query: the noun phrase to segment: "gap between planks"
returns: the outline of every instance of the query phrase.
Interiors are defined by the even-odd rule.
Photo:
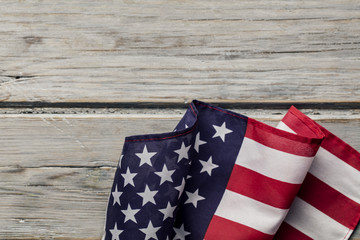
[[[182,108],[186,108],[189,103],[188,99],[183,101],[166,99],[168,101],[139,101],[131,102],[133,101],[110,102],[57,102],[35,101],[0,101],[0,108],[20,108],[18,109],[27,108],[86,108],[90,109],[95,108],[124,108],[135,109],[139,108],[144,109],[144,108],[153,109],[163,108],[167,109]],[[235,100],[204,99],[201,101],[208,102],[219,107],[226,108],[251,109],[288,109],[293,105],[298,108],[319,109],[360,109],[360,101],[319,101],[305,100],[291,101],[267,100],[257,101]]]
[[[43,119],[41,118],[50,119],[59,119],[57,120],[66,119],[118,119],[122,120],[133,119],[156,119],[173,120],[180,119],[186,111],[182,109],[164,110],[159,110],[159,114],[151,110],[144,109],[140,111],[136,110],[117,110],[114,112],[99,113],[90,111],[92,113],[84,113],[84,111],[77,113],[15,113],[18,111],[9,111],[9,113],[2,113],[0,110],[0,118],[4,118]],[[300,110],[314,120],[318,120],[322,121],[327,120],[331,121],[346,120],[360,120],[360,110],[355,109],[351,110],[322,110],[302,109]],[[287,110],[278,111],[280,110],[250,110],[245,111],[242,109],[229,109],[229,110],[258,120],[277,121],[281,120]]]

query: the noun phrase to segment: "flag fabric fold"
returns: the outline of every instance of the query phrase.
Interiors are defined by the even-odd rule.
[[[173,132],[132,136],[126,137],[118,167],[116,171],[107,209],[104,240],[134,239],[204,239],[208,240],[235,239],[348,239],[359,220],[360,210],[360,171],[360,156],[357,151],[296,109],[292,107],[276,128],[234,112],[195,100],[191,104]]]
[[[292,106],[288,112],[279,124],[278,128],[297,134],[308,134],[306,128],[307,123],[310,122],[317,124],[325,136],[313,162],[287,217],[276,235],[276,239],[348,239],[359,221],[360,215],[360,154],[356,150],[320,125],[315,122]]]

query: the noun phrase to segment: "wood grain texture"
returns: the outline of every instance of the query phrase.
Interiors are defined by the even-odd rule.
[[[141,134],[172,131],[184,112],[179,110],[163,110],[161,115],[157,115],[154,111],[139,110],[131,111],[125,114],[0,114],[0,147],[1,157],[0,166],[43,167],[63,166],[75,167],[79,166],[96,167],[113,166],[113,161],[117,159],[120,155],[125,136]],[[344,140],[352,141],[354,147],[360,150],[360,133],[356,131],[359,127],[360,111],[325,111],[303,110],[315,119],[319,119],[336,134],[342,136]],[[286,111],[270,110],[250,110],[244,111],[235,109],[235,111],[262,120],[271,121],[279,121]]]
[[[107,201],[124,138],[129,135],[172,131],[184,111],[167,110],[158,115],[152,110],[126,110],[126,113],[103,114],[13,114],[9,113],[0,115],[0,227],[0,239],[61,239],[65,240],[100,239],[104,223]],[[360,146],[360,113],[356,111],[328,111],[302,110],[320,123],[359,150]],[[248,115],[274,126],[283,115],[285,111],[271,110],[256,111],[252,110],[242,111],[234,108],[234,111]],[[351,240],[360,239],[360,232],[355,232]]]
[[[2,0],[0,14],[0,101],[90,102],[133,102],[139,101],[162,102],[182,102],[197,98],[221,101],[266,101],[315,102],[360,101],[360,43],[358,34],[360,30],[360,6],[357,1],[348,0],[320,1],[204,1],[144,1],[140,0],[102,1],[76,0],[61,2],[30,0],[26,1]]]
[[[64,1],[24,0],[0,0],[0,100],[2,104],[0,110],[0,239],[12,240],[36,239],[89,240],[100,239],[104,222],[106,204],[118,159],[121,153],[124,137],[130,135],[172,131],[185,109],[132,109],[130,104],[126,109],[110,108],[116,103],[145,103],[172,104],[179,106],[194,99],[230,104],[252,102],[264,109],[266,103],[307,103],[332,104],[330,110],[303,110],[360,151],[360,80],[360,4],[352,0],[314,1],[310,0],[300,1],[221,1],[105,0],[101,1],[79,0]],[[273,125],[286,113],[283,106],[278,110],[233,110]],[[340,102],[352,104],[347,110],[339,110]],[[360,226],[351,239],[360,240]],[[51,108],[37,108],[35,102],[40,103]],[[66,103],[85,103],[74,108]],[[4,109],[18,104],[23,108]],[[92,102],[98,109],[88,108]],[[51,103],[65,103],[65,105],[51,105]]]

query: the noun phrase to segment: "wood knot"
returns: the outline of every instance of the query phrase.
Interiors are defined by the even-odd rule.
[[[33,36],[27,36],[23,37],[23,38],[26,44],[32,45],[34,44],[38,44],[42,43],[42,39],[41,37]]]

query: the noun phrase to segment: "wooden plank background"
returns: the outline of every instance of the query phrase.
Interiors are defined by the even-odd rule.
[[[360,151],[360,3],[352,0],[305,1],[218,1],[208,0],[188,1],[134,0],[112,1],[69,0],[64,2],[40,0],[0,0],[0,239],[100,239],[104,225],[105,211],[115,170],[125,135],[172,131],[185,110],[184,106],[194,98],[212,102],[273,125],[279,121],[290,105],[294,104]],[[351,239],[360,239],[360,230],[356,230]]]
[[[110,1],[71,0],[62,3],[51,1],[10,1],[1,0],[0,42],[1,74],[0,98],[4,101],[56,101],[74,102],[78,101],[95,102],[148,101],[154,102],[165,101],[181,102],[195,98],[212,99],[266,101],[270,100],[298,102],[309,101],[358,101],[360,64],[359,51],[360,14],[358,1],[347,0],[337,1],[258,1],[147,1],[136,0]]]

